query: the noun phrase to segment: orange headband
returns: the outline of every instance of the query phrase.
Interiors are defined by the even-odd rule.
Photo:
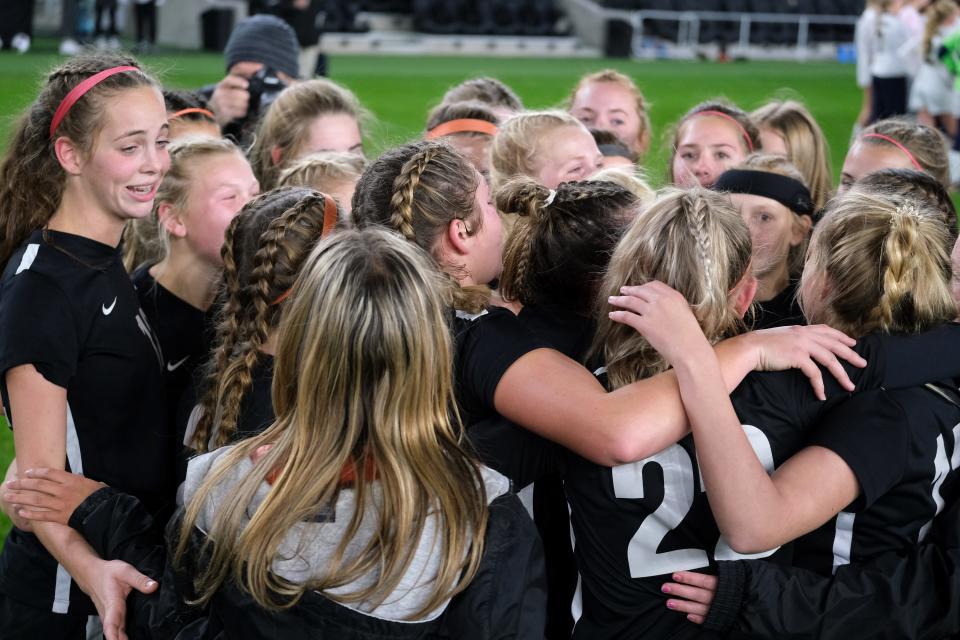
[[[746,142],[750,153],[754,152],[754,145],[747,131],[742,124],[729,114],[715,110],[705,110],[693,114],[686,119],[688,120],[698,116],[713,116],[720,117],[730,122],[735,125],[742,135]]]
[[[425,139],[430,140],[456,133],[481,133],[493,136],[499,132],[498,126],[485,120],[464,118],[448,121],[437,126],[426,133]]]
[[[57,129],[76,102],[94,87],[105,79],[122,72],[133,71],[141,72],[140,68],[133,66],[119,66],[106,69],[91,76],[82,81],[67,94],[58,106],[51,122],[49,133],[50,139],[53,140]]]
[[[888,136],[877,133],[868,133],[861,136],[864,138],[874,138],[882,140],[891,144],[897,148],[905,154],[916,169],[922,172],[926,172],[913,155],[903,144]]]
[[[337,221],[337,206],[332,196],[321,192],[321,194],[324,198],[324,203],[323,224],[321,232],[321,238],[327,237],[335,228]],[[274,306],[278,305],[288,298],[292,292],[292,288],[288,289],[270,303]]]
[[[215,120],[215,116],[209,109],[193,107],[195,108],[188,108],[182,109],[170,115],[169,118],[172,119],[179,118],[186,115],[194,113],[203,115],[212,120]]]

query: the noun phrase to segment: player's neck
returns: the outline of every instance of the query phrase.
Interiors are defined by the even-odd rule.
[[[174,242],[166,258],[149,268],[151,276],[165,289],[199,310],[206,311],[212,305],[220,273],[219,269]]]
[[[789,272],[786,262],[774,271],[757,278],[757,290],[755,298],[756,302],[766,302],[771,300],[780,294],[790,283]]]
[[[122,237],[125,221],[104,211],[88,194],[78,189],[66,188],[59,206],[47,223],[47,228],[52,230],[84,237],[112,247],[118,246]]]

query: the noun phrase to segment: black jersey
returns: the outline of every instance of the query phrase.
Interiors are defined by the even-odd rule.
[[[66,468],[133,494],[157,514],[172,505],[174,497],[173,472],[174,440],[166,414],[161,350],[120,259],[120,250],[86,238],[59,232],[33,232],[6,265],[0,285],[0,372],[31,363],[46,380],[67,390]],[[0,591],[18,601],[59,613],[96,614],[95,607],[33,535],[13,529],[7,538],[0,561]],[[16,415],[7,415],[14,430],[31,426],[19,423]],[[5,382],[0,384],[5,406],[10,406]]]
[[[885,552],[906,550],[923,541],[935,516],[957,497],[956,479],[960,474],[960,397],[952,382],[898,390],[879,390],[858,395],[827,416],[810,438],[809,444],[828,448],[842,458],[854,473],[860,486],[860,496],[826,525],[798,542],[797,565],[829,575],[843,564],[864,562]]]
[[[697,637],[701,629],[665,607],[666,596],[659,590],[673,572],[681,570],[710,570],[715,561],[762,557],[781,562],[790,561],[792,546],[748,556],[734,552],[719,534],[699,472],[691,436],[644,460],[612,468],[603,467],[571,454],[567,462],[565,487],[571,506],[581,584],[582,615],[574,629],[576,638],[674,638]],[[823,373],[829,402],[817,401],[803,373],[792,371],[750,374],[730,397],[754,451],[770,472],[803,447],[820,415],[848,396],[828,373]],[[926,367],[936,371],[938,362],[932,359],[939,353],[957,354],[958,342],[957,326],[948,326],[914,340],[905,337],[873,336],[860,340],[857,348],[869,360],[867,369],[848,369],[860,388],[876,389],[881,385],[922,380]]]
[[[213,324],[210,314],[194,307],[159,284],[150,273],[148,265],[135,270],[132,279],[142,308],[159,341],[164,358],[164,373],[166,396],[169,404],[168,415],[175,422],[179,402],[185,390],[192,382],[192,377],[197,367],[207,359],[211,348]]]
[[[769,301],[759,302],[755,305],[753,327],[757,329],[761,329],[793,325],[803,325],[807,323],[797,298],[797,281],[791,281],[786,288]]]
[[[512,312],[503,308],[491,307],[479,314],[470,314],[460,311],[453,312],[452,327],[455,345],[454,374],[455,392],[463,423],[469,426],[483,419],[495,417],[494,395],[501,378],[508,368],[527,353],[546,346],[525,327]]]

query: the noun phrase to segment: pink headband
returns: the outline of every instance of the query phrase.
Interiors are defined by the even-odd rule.
[[[926,172],[913,155],[903,144],[888,136],[877,133],[868,133],[861,136],[864,138],[876,138],[892,144],[906,155],[916,169],[922,172]]]
[[[735,125],[742,135],[746,142],[749,150],[751,153],[755,151],[753,142],[747,131],[742,124],[729,114],[715,110],[704,110],[693,114],[686,119],[688,120],[700,116],[714,116],[722,118],[730,122]]]
[[[119,66],[104,70],[85,79],[76,86],[66,95],[57,108],[52,119],[50,127],[50,139],[53,140],[57,129],[76,102],[95,86],[107,78],[116,74],[129,71],[135,71],[140,72],[141,70],[134,66]]]

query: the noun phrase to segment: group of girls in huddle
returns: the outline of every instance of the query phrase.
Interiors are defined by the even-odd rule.
[[[531,112],[499,81],[480,77],[454,88],[430,115],[424,139],[390,149],[369,163],[361,157],[363,110],[351,92],[325,79],[296,83],[272,103],[246,156],[233,142],[196,133],[215,119],[203,105],[168,94],[132,58],[76,57],[52,73],[16,133],[1,169],[0,388],[17,449],[2,499],[16,523],[0,556],[0,627],[3,637],[85,638],[101,630],[107,638],[695,637],[732,630],[807,637],[855,635],[866,611],[885,622],[870,637],[926,637],[957,632],[957,600],[916,594],[926,576],[954,594],[960,585],[935,562],[955,552],[960,393],[951,261],[957,215],[945,190],[946,147],[936,129],[901,121],[879,121],[856,139],[845,161],[840,195],[832,196],[824,135],[799,102],[771,102],[751,115],[724,101],[704,101],[675,126],[668,176],[673,185],[655,193],[634,171],[603,167],[608,146],[640,159],[653,141],[645,99],[630,78],[611,70],[588,75],[573,89],[566,110]],[[608,132],[616,142],[599,144],[588,126]],[[877,580],[877,566],[897,568],[889,580]]]

